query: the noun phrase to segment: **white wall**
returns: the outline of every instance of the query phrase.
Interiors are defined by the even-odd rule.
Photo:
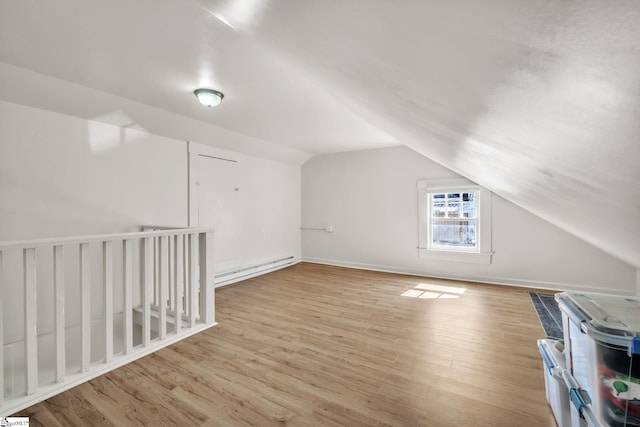
[[[294,255],[297,259],[301,258],[300,222],[301,218],[301,167],[283,164],[270,160],[246,156],[241,157],[245,159],[240,161],[241,192],[241,217],[239,222],[241,230],[240,264],[249,265],[260,260],[267,261],[280,257]]]
[[[305,260],[342,265],[454,278],[564,290],[574,289],[631,294],[636,292],[636,272],[634,268],[495,195],[492,199],[493,231],[492,248],[494,253],[491,265],[436,261],[418,258],[417,179],[458,178],[457,174],[404,147],[399,147],[315,156],[302,166],[302,225],[306,227],[321,227],[328,224],[334,225],[334,232],[304,230],[302,236],[302,253]]]
[[[0,101],[0,241],[131,231],[141,224],[155,224],[171,226],[187,226],[187,143],[138,131],[86,120],[25,106]]]
[[[239,213],[237,218],[231,219],[237,234],[237,241],[234,245],[234,251],[237,257],[231,264],[224,262],[222,268],[215,267],[219,272],[292,255],[299,259],[301,255],[300,242],[301,190],[300,166],[255,157],[214,147],[190,143],[191,168],[201,167],[196,158],[200,154],[218,159],[225,159],[237,162],[239,174],[238,181],[233,184],[238,190]],[[202,226],[198,221],[198,196],[193,196],[190,201],[191,211],[191,224]],[[199,171],[192,169],[190,187],[196,193],[201,188],[198,177]]]

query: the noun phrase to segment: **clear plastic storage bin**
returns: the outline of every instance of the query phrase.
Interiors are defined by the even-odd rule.
[[[601,425],[615,427],[640,427],[640,298],[592,293],[566,292],[555,295],[562,313],[565,344],[565,359],[568,373],[576,383],[569,387],[577,388],[582,400],[590,404],[594,414]]]
[[[552,409],[554,416],[559,427],[571,427],[571,413],[569,391],[562,374],[566,369],[566,365],[564,356],[558,348],[559,344],[557,340],[545,339],[540,339],[537,342],[543,361],[546,397]]]

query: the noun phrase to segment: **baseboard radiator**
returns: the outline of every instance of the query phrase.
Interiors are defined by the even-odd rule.
[[[286,257],[254,265],[235,269],[219,273],[215,275],[215,286],[218,287],[234,283],[274,271],[297,263],[299,261],[293,256]]]
[[[0,361],[0,416],[9,416],[29,406],[215,325],[214,278],[212,256],[213,232],[206,229],[176,229],[143,232],[15,242],[0,242]]]

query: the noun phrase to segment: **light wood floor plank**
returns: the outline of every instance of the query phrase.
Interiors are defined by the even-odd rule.
[[[374,272],[302,263],[292,267],[216,290],[216,314],[219,325],[14,415],[29,416],[32,426],[114,425],[293,426],[514,426],[551,427],[556,425],[545,397],[542,364],[535,340],[544,336],[526,289]],[[454,298],[425,299],[402,296],[404,292],[433,286],[449,287]]]

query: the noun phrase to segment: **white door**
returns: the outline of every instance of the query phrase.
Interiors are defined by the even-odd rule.
[[[198,226],[203,227],[210,227],[214,229],[214,270],[218,272],[236,266],[236,258],[238,257],[239,207],[238,165],[236,161],[198,155]]]

